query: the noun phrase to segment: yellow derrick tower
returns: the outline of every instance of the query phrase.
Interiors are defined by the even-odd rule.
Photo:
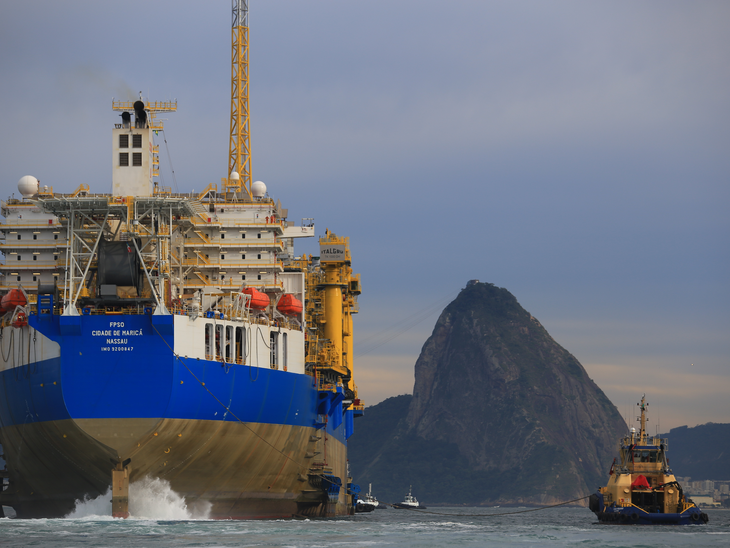
[[[321,369],[330,369],[342,378],[343,384],[350,397],[357,398],[357,390],[353,381],[353,331],[352,314],[358,312],[357,297],[361,292],[359,275],[354,275],[351,266],[351,259],[348,238],[339,237],[327,230],[325,236],[320,239],[320,263],[325,275],[316,288],[322,292],[324,315],[318,320],[323,326],[323,338],[328,342],[332,351],[328,354],[328,363],[320,364]]]
[[[248,0],[232,0],[232,65],[231,88],[231,106],[228,177],[222,181],[228,192],[243,192],[252,200],[251,185],[250,123],[249,106],[249,55]]]

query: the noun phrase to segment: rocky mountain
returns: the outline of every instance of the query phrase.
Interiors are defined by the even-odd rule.
[[[537,319],[524,310],[508,290],[486,283],[471,282],[441,314],[416,363],[414,396],[399,396],[367,409],[350,441],[350,463],[355,479],[362,485],[372,482],[376,493],[384,501],[399,501],[412,483],[414,494],[425,503],[468,504],[548,503],[578,498],[589,494],[606,481],[608,469],[616,453],[618,440],[628,429],[616,408],[595,384],[575,357],[553,340]]]
[[[668,455],[671,467],[676,476],[691,477],[692,481],[708,480],[723,481],[730,481],[730,424],[707,423],[690,428],[686,426],[671,429],[668,434],[660,434],[660,437],[668,439]]]

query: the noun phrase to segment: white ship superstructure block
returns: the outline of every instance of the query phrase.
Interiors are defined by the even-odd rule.
[[[0,233],[0,250],[4,257],[4,264],[0,264],[0,291],[16,288],[20,285],[27,290],[35,290],[39,284],[52,285],[56,280],[59,285],[63,285],[63,269],[66,258],[66,238],[65,231],[56,216],[42,211],[29,197],[21,199],[11,199],[1,202],[0,207],[4,219]],[[39,195],[49,194],[48,189],[41,189]]]
[[[112,190],[113,196],[151,196],[153,192],[153,148],[152,129],[146,128],[125,127],[122,123],[122,127],[114,127],[112,134],[113,163]]]

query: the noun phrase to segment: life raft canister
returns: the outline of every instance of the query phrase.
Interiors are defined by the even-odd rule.
[[[250,295],[250,300],[248,304],[250,308],[258,310],[262,310],[266,308],[270,303],[270,299],[268,295],[254,288],[245,288],[240,292]]]
[[[291,294],[285,294],[279,301],[277,305],[277,310],[284,314],[289,315],[297,315],[301,313],[303,309],[302,302]]]

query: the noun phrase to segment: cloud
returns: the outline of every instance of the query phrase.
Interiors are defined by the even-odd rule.
[[[635,357],[628,362],[620,363],[592,363],[584,364],[588,373],[620,411],[629,425],[633,425],[636,404],[644,392],[650,404],[651,425],[659,423],[660,433],[682,425],[693,426],[707,422],[730,422],[730,401],[727,396],[730,392],[730,379],[727,375],[702,373],[692,364],[687,363],[681,371],[667,369],[662,361],[653,357],[645,358]]]
[[[390,355],[383,354],[371,356],[355,360],[355,383],[358,388],[360,398],[364,401],[365,405],[374,405],[390,397],[403,394],[412,394],[414,383],[414,367],[415,361],[412,356]]]
[[[368,350],[363,340],[387,327],[397,338],[382,337],[361,357],[377,374],[363,373],[375,401],[391,389],[377,386],[378,379],[393,379],[393,394],[412,389],[412,367],[438,313],[399,334],[413,313],[474,277],[506,287],[565,347],[585,363],[628,364],[652,358],[676,373],[691,362],[705,375],[727,375],[730,292],[728,144],[730,140],[730,35],[726,30],[730,3],[661,1],[629,2],[456,1],[444,7],[435,1],[314,2],[281,0],[250,3],[250,58],[253,172],[290,211],[290,220],[315,216],[320,235],[326,227],[351,238],[354,269],[362,274],[361,314],[355,319],[356,352]],[[4,170],[0,190],[10,196],[20,176],[32,173],[58,191],[70,191],[83,181],[99,192],[108,190],[111,172],[109,131],[117,116],[109,108],[110,99],[141,91],[152,100],[179,98],[178,112],[169,116],[165,133],[180,190],[200,189],[226,175],[230,86],[230,5],[209,9],[194,1],[126,2],[127,13],[143,10],[146,16],[123,24],[113,3],[71,0],[38,8],[31,2],[5,2],[0,30],[0,93],[6,106],[0,138]],[[679,398],[673,404],[691,424],[707,417],[704,406]],[[160,142],[164,186],[172,186],[166,145]],[[297,252],[317,250],[315,239],[297,246]],[[729,414],[712,405],[717,422]]]

